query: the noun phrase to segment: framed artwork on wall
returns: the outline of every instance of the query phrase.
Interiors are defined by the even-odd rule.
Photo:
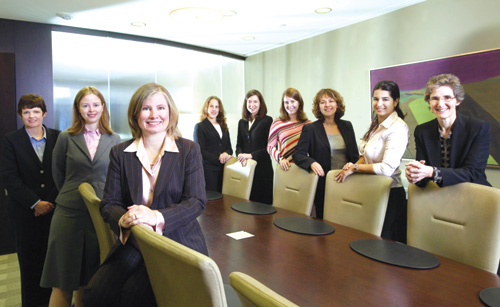
[[[493,49],[414,63],[403,64],[389,67],[370,69],[370,89],[378,82],[384,80],[392,80],[399,85],[401,93],[400,105],[406,115],[405,120],[410,130],[410,140],[404,158],[415,159],[415,145],[413,137],[413,131],[417,125],[426,122],[435,118],[424,98],[426,82],[433,76],[445,73],[455,74],[460,79],[465,91],[465,98],[458,109],[458,113],[481,119],[490,123],[491,129],[490,155],[488,161],[488,166],[499,167],[500,159],[500,49]]]

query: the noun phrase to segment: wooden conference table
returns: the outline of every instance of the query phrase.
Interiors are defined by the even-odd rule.
[[[369,238],[380,238],[370,234],[336,224],[330,223],[336,229],[333,234],[322,236],[308,236],[285,231],[273,225],[273,220],[280,217],[301,215],[290,211],[277,208],[277,213],[270,215],[250,215],[231,210],[231,204],[245,200],[225,195],[221,199],[208,202],[205,211],[199,218],[209,250],[209,255],[218,265],[225,283],[229,283],[229,274],[233,271],[239,271],[248,274],[300,306],[482,306],[478,294],[483,288],[500,287],[500,276],[438,256],[441,263],[439,267],[427,270],[410,269],[389,265],[369,259],[354,252],[349,245],[352,241]],[[236,240],[225,234],[243,230],[254,235],[254,237]]]

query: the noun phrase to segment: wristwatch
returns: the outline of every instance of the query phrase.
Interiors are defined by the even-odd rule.
[[[441,172],[437,167],[433,167],[433,180],[434,182],[439,184],[442,180],[442,176]]]
[[[359,165],[358,164],[354,164],[354,173],[358,173],[358,169]]]

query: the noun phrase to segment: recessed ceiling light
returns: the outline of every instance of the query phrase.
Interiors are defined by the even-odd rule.
[[[256,38],[253,36],[246,36],[242,38],[243,40],[250,41],[254,40]]]
[[[144,22],[131,22],[131,25],[135,27],[145,27],[146,25],[146,23]]]
[[[64,20],[69,20],[73,19],[73,15],[69,14],[71,13],[61,12],[59,12],[55,15],[57,16]]]
[[[186,8],[182,8],[171,11],[169,15],[177,22],[185,23],[189,23],[200,24],[217,22],[223,19],[224,16],[223,13],[215,9],[195,7],[190,7]]]
[[[235,11],[224,11],[223,13],[224,17],[231,17],[236,15],[238,13]]]
[[[331,12],[333,10],[330,8],[324,7],[326,8],[319,8],[314,11],[318,14],[326,14]]]

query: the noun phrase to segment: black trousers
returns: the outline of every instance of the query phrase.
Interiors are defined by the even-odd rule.
[[[84,291],[83,296],[83,300],[84,306],[136,306],[157,306],[154,295],[143,259],[141,254],[130,242],[130,237],[126,245],[119,246],[105,261],[99,268]]]
[[[401,242],[406,244],[407,240],[407,202],[406,195],[405,191],[403,187],[391,188],[389,197],[388,204],[382,231],[381,237],[392,240]]]

